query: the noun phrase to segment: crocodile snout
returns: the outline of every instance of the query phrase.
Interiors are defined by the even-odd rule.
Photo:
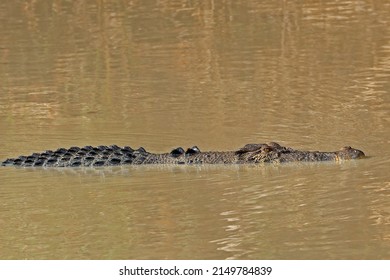
[[[343,148],[342,147],[342,152],[346,159],[357,159],[364,158],[365,156],[364,152],[360,150],[352,148],[348,146]]]

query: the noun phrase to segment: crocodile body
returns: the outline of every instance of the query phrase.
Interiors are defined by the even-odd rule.
[[[119,147],[115,145],[94,147],[90,146],[82,147],[60,148],[54,151],[49,150],[41,153],[34,153],[28,156],[20,156],[16,158],[11,158],[6,160],[1,163],[2,166],[40,167],[73,167],[84,166],[88,167],[124,165],[159,164],[249,164],[270,163],[301,162],[333,161],[355,159],[366,157],[362,151],[348,147],[344,147],[338,151],[332,152],[304,151],[296,150],[288,147],[284,147],[274,142],[266,144],[248,144],[237,150],[220,152],[216,151],[202,152],[195,146],[186,150],[180,147],[175,149],[168,153],[157,154],[148,152],[142,147],[135,150],[129,147]]]

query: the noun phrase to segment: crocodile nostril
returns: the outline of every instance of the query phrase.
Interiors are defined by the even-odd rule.
[[[364,152],[355,149],[354,156],[353,158],[356,159],[364,158],[365,156]]]

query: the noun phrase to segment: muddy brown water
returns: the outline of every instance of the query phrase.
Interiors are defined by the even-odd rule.
[[[0,132],[0,159],[61,147],[114,144],[145,148],[154,152],[165,152],[179,146],[187,147],[196,145],[202,150],[231,150],[247,144],[274,141],[296,148],[314,150],[335,150],[347,145],[363,150],[368,155],[367,159],[347,162],[249,166],[154,166],[58,169],[0,167],[0,259],[390,259],[390,6],[389,1],[303,1],[174,1],[106,1],[102,2],[66,1],[6,1],[0,3]]]

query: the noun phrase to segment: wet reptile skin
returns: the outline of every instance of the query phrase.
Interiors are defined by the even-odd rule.
[[[89,167],[104,166],[127,165],[156,164],[249,164],[272,163],[301,162],[334,161],[364,158],[365,156],[362,151],[349,147],[345,147],[337,151],[331,152],[305,151],[295,150],[291,148],[282,146],[274,142],[266,144],[248,144],[238,150],[232,151],[216,151],[202,152],[195,146],[184,151],[181,147],[174,149],[168,153],[158,154],[147,152],[143,147],[135,150],[127,146],[121,147],[115,145],[109,146],[99,146],[95,147],[89,146],[82,147],[60,148],[54,151],[49,150],[41,153],[34,153],[30,155],[7,159],[0,164],[4,166],[39,167],[73,167],[84,166]]]

